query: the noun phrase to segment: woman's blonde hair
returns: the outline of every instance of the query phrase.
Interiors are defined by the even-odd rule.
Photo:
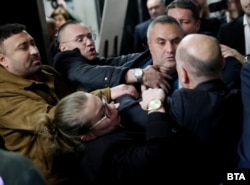
[[[53,118],[46,114],[41,115],[40,120],[40,126],[44,125],[47,130],[43,135],[48,139],[53,140],[54,146],[52,147],[62,150],[62,148],[67,151],[73,150],[84,146],[83,142],[80,140],[80,136],[90,131],[91,124],[91,120],[86,119],[84,115],[84,111],[87,107],[86,106],[87,98],[86,93],[82,91],[78,91],[71,94],[67,96],[60,100],[56,107],[55,113]]]

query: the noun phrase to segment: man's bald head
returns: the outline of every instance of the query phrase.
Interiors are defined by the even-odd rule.
[[[177,48],[176,55],[177,68],[185,68],[186,71],[200,82],[205,80],[212,79],[216,79],[221,78],[221,74],[223,66],[223,57],[221,51],[220,46],[217,40],[213,37],[202,34],[190,34],[185,36],[182,40]]]

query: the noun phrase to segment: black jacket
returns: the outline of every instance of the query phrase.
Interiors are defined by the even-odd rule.
[[[148,58],[151,54],[149,52],[137,53],[130,54],[117,57],[103,58],[105,57],[98,57],[94,60],[90,61],[83,57],[78,49],[68,51],[60,52],[55,55],[53,63],[53,67],[59,72],[60,72],[65,79],[67,83],[76,88],[80,90],[84,90],[89,92],[98,89],[109,87],[113,87],[120,84],[124,83],[124,77],[128,69],[133,66],[136,66],[136,63],[141,62],[144,58]]]
[[[244,109],[243,107],[244,112],[243,117],[244,115],[243,127],[242,132],[242,136],[241,140],[239,144],[239,151],[238,149],[240,159],[239,162],[239,168],[242,169],[248,169],[250,173],[250,98],[250,86],[249,82],[250,76],[250,63],[248,63],[243,66],[241,73],[242,86],[241,86],[243,105]]]
[[[167,114],[153,113],[148,116],[145,112],[140,115],[140,105],[126,103],[127,107],[125,109],[128,114],[123,114],[122,120],[130,119],[132,117],[138,117],[137,121],[143,120],[144,127],[146,132],[131,133],[129,129],[129,125],[125,125],[126,131],[110,134],[96,139],[88,143],[85,149],[81,165],[86,176],[84,179],[91,184],[130,184],[133,182],[136,184],[182,184],[183,180],[186,184],[208,184],[212,185],[223,181],[226,173],[236,168],[238,158],[236,152],[241,128],[242,118],[240,92],[236,90],[229,92],[221,80],[216,80],[201,84],[196,88],[192,90],[186,89],[180,89],[174,92],[173,97],[167,100],[165,105]],[[137,105],[138,111],[134,111]]]
[[[148,48],[147,43],[147,31],[149,24],[154,20],[150,18],[150,19],[147,20],[135,26],[134,35],[134,52],[140,52],[144,51]]]
[[[237,19],[231,22],[222,24],[219,30],[217,37],[220,43],[228,46],[235,49],[244,56],[246,54],[245,45],[245,38],[243,22],[243,16],[242,16]]]

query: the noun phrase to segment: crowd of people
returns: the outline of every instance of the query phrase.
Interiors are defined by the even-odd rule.
[[[241,170],[250,170],[250,107],[249,103],[250,87],[248,81],[250,77],[250,65],[249,61],[250,51],[250,3],[246,0],[239,0],[242,8],[223,23],[221,18],[211,18],[201,13],[201,7],[193,0],[175,0],[168,2],[161,0],[147,0],[147,7],[152,16],[144,25],[143,30],[135,34],[145,38],[141,44],[141,50],[125,55],[106,58],[98,55],[95,46],[95,36],[84,22],[71,17],[60,25],[52,17],[58,15],[55,10],[47,20],[48,28],[51,32],[50,42],[53,55],[51,65],[43,64],[36,42],[26,29],[26,25],[19,23],[9,23],[0,25],[0,102],[1,106],[0,117],[0,183],[5,185],[20,184],[62,185],[71,184],[101,185],[106,184],[169,184],[178,185],[183,183],[195,185],[217,185],[226,184],[227,173],[239,172]],[[231,5],[230,9],[222,11],[233,11]]]

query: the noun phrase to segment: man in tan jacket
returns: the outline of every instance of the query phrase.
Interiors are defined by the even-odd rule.
[[[42,65],[39,51],[33,38],[26,30],[25,25],[17,24],[7,24],[0,26],[0,108],[0,134],[3,138],[4,142],[4,146],[7,150],[20,153],[31,159],[36,166],[40,169],[50,185],[63,184],[77,184],[72,180],[76,180],[75,176],[77,171],[75,164],[74,153],[70,152],[59,157],[53,151],[53,142],[49,137],[45,138],[41,136],[45,129],[39,125],[39,117],[46,113],[53,118],[55,107],[60,99],[76,90],[66,86],[59,73],[50,66]],[[120,86],[113,98],[127,92],[136,96],[135,88],[125,86]],[[106,95],[109,101],[112,97],[111,91],[108,87],[107,89],[98,90],[92,93],[97,95],[101,93]],[[110,126],[115,128],[111,121]],[[122,89],[126,87],[126,90]]]

